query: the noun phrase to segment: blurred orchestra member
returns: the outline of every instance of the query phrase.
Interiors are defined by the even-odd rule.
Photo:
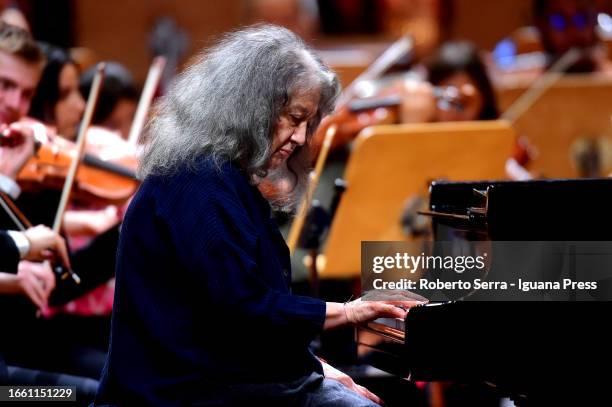
[[[17,146],[0,148],[0,189],[15,200],[22,191],[15,181],[19,172],[33,153],[35,132],[40,132],[40,127],[29,121],[23,120],[28,112],[44,63],[44,57],[37,45],[25,31],[0,21],[0,130],[3,136],[23,140]]]
[[[116,62],[107,62],[105,70],[105,78],[102,85],[98,102],[97,107],[93,115],[92,124],[100,126],[112,131],[117,132],[125,139],[127,139],[135,113],[138,101],[138,92],[132,76],[128,70],[122,65]],[[92,85],[96,69],[97,68],[93,67],[83,73],[80,82],[80,89],[85,98],[88,95]]]
[[[291,272],[288,250],[275,222],[271,218],[271,206],[284,211],[294,208],[308,178],[309,142],[322,117],[331,112],[339,87],[337,78],[294,33],[278,26],[256,26],[228,34],[179,76],[157,107],[157,113],[148,127],[148,140],[139,171],[144,180],[130,206],[123,225],[118,256],[115,299],[110,348],[95,405],[263,405],[270,406],[303,405],[372,406],[379,398],[311,354],[309,343],[322,330],[371,320],[382,315],[404,317],[406,311],[389,303],[357,300],[343,304],[290,294]],[[401,301],[404,307],[415,305],[417,301]]]
[[[77,131],[85,109],[85,102],[79,89],[79,70],[77,65],[67,52],[61,48],[48,44],[39,44],[45,54],[47,61],[30,107],[29,116],[42,122],[47,126],[48,130],[55,131],[58,135],[71,140],[76,140]],[[82,235],[90,237],[108,230],[119,222],[117,209],[110,206],[101,211],[68,211],[65,216],[64,229],[69,235]],[[109,145],[116,139],[115,134],[105,132],[100,129],[90,128],[87,134],[86,152],[96,151],[100,145]]]
[[[74,140],[85,108],[85,102],[79,89],[79,71],[76,64],[65,50],[50,44],[39,44],[46,56],[47,61],[30,108],[30,116],[44,123],[48,129],[67,139]],[[109,232],[92,245],[97,250],[91,250],[87,257],[99,263],[101,259],[115,259],[117,236],[116,230],[120,219],[120,208],[114,205],[104,204],[93,205],[84,203],[77,205],[71,202],[63,220],[63,231],[73,252],[91,244],[96,236]],[[106,282],[99,279],[100,285],[93,290],[60,307],[46,308],[44,314],[72,329],[87,327],[84,331],[95,331],[100,340],[96,339],[89,341],[105,351],[104,337],[107,337],[107,320],[112,305],[113,281]],[[90,127],[87,133],[86,152],[97,151],[100,144],[112,147],[113,143],[123,141],[113,133]],[[53,208],[50,195],[35,196],[35,203],[45,202]],[[104,273],[110,279],[114,267],[107,261],[109,271]],[[43,199],[48,196],[50,200]]]
[[[95,358],[102,352],[78,347],[71,340],[76,333],[55,329],[54,322],[36,317],[36,309],[44,309],[56,294],[60,298],[99,283],[93,278],[78,289],[64,291],[57,288],[54,274],[48,263],[38,263],[43,257],[48,258],[53,248],[64,264],[71,263],[81,270],[90,270],[95,263],[104,268],[105,259],[93,258],[85,252],[68,260],[64,240],[45,227],[37,227],[26,231],[21,235],[26,239],[13,239],[21,258],[16,269],[5,269],[13,275],[2,274],[0,280],[0,309],[4,326],[20,328],[3,330],[0,340],[0,349],[8,366],[7,382],[15,384],[65,384],[76,385],[79,397],[91,397],[97,386],[97,378],[102,367],[103,357]],[[22,142],[9,146],[3,143],[0,147],[0,190],[14,198],[24,196],[16,182],[17,175],[34,151],[34,138],[41,140],[46,139],[45,126],[26,118],[43,67],[44,57],[38,46],[28,33],[16,27],[0,22],[0,124],[3,137],[20,137]],[[9,216],[2,211],[0,215],[0,228],[7,229],[14,227]],[[54,372],[59,371],[76,375],[40,374],[39,369]],[[43,210],[44,203],[38,202],[36,207]],[[12,247],[13,259],[16,251]],[[10,366],[21,366],[15,370]]]
[[[582,57],[569,68],[567,72],[590,72],[609,69],[609,63],[605,59],[602,49],[597,48],[599,41],[595,30],[596,24],[596,12],[594,3],[590,0],[534,0],[534,19],[539,32],[543,48],[548,57],[548,63],[551,64],[573,47],[583,51]]]
[[[79,90],[79,70],[76,64],[65,50],[49,44],[39,44],[46,56],[47,61],[30,107],[29,116],[54,127],[59,135],[71,140],[76,139],[77,130],[85,108],[85,102]]]
[[[435,86],[444,87],[452,87],[460,93],[461,108],[454,108],[438,101],[435,121],[495,120],[498,116],[498,111],[494,91],[485,67],[475,46],[468,42],[446,42],[426,62],[426,67],[430,83]]]
[[[7,125],[17,121],[26,116],[44,65],[44,57],[37,45],[33,40],[22,38],[28,34],[19,28],[0,22],[0,124]]]
[[[414,123],[475,120],[495,120],[498,116],[498,111],[494,91],[486,69],[475,46],[468,42],[459,41],[445,43],[432,55],[423,62],[428,81],[418,81],[411,79],[407,79],[401,82],[402,102],[400,106],[400,120],[404,123]]]
[[[15,5],[13,1],[9,0],[0,0],[0,20],[29,32],[30,32],[30,28],[28,22],[26,18],[20,9]]]

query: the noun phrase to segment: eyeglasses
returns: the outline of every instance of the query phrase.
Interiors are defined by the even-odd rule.
[[[548,19],[549,25],[553,30],[557,31],[562,32],[567,30],[570,24],[574,26],[577,30],[583,30],[587,28],[594,20],[590,14],[586,13],[577,13],[571,16],[567,16],[559,13],[555,13],[550,15]]]

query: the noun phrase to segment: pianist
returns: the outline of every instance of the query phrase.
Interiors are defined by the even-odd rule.
[[[328,303],[318,299],[291,295],[289,251],[271,216],[270,205],[287,210],[295,203],[307,177],[308,143],[322,116],[330,112],[339,88],[337,77],[291,32],[275,26],[259,26],[227,35],[219,44],[206,52],[181,75],[157,107],[157,113],[148,127],[147,144],[139,171],[144,180],[125,217],[118,255],[116,287],[111,344],[95,405],[152,405],[156,406],[201,405],[309,405],[372,406],[378,398],[317,359],[309,349],[309,343],[322,330],[383,316],[404,317],[406,312],[388,303],[355,300],[346,304]],[[412,306],[414,302],[402,302],[401,306]]]

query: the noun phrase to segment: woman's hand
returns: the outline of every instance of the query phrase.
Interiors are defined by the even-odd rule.
[[[323,368],[324,375],[326,378],[338,381],[349,389],[374,402],[378,404],[382,404],[382,400],[378,396],[371,392],[366,388],[354,382],[351,377],[335,368],[323,361],[321,361]]]
[[[425,300],[416,299],[412,300],[384,301],[364,301],[358,299],[344,304],[327,302],[326,317],[324,325],[324,329],[328,329],[350,324],[359,324],[371,321],[375,319],[384,317],[397,318],[405,318],[409,308],[415,306],[425,304]]]

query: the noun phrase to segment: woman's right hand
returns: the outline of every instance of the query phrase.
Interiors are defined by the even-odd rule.
[[[359,324],[371,321],[380,318],[405,318],[408,309],[414,306],[423,304],[423,301],[395,301],[391,302],[383,301],[362,301],[361,298],[353,301],[345,303],[344,305],[347,321],[353,324]]]
[[[360,324],[384,317],[393,318],[405,318],[409,308],[419,305],[425,304],[427,301],[423,299],[388,301],[363,301],[362,298],[342,304],[342,303],[327,302],[326,317],[324,325],[324,329],[329,329],[349,324]]]

